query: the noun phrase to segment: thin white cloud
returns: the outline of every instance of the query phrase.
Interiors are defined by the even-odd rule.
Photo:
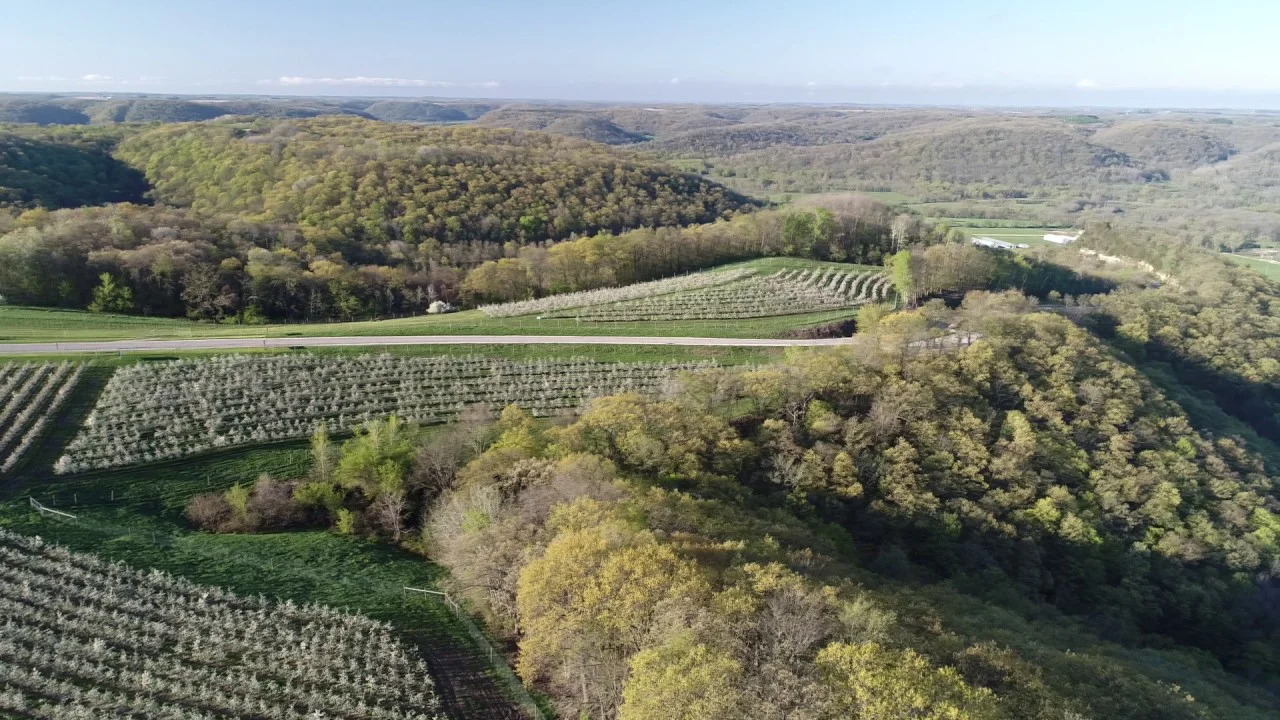
[[[91,73],[83,75],[80,79],[83,81],[92,82],[107,82],[112,80],[112,76],[104,74]]]
[[[274,80],[268,79],[258,80],[256,84],[265,86],[302,87],[356,87],[389,88],[500,88],[500,83],[496,81],[473,82],[461,83],[452,81],[389,77],[375,77],[361,76],[339,77],[283,76]]]
[[[1086,89],[1096,88],[1097,84],[1091,79],[1086,78],[1082,78],[1076,83],[1076,87]]]
[[[361,76],[337,78],[325,77],[283,76],[276,82],[284,86],[340,86],[375,87],[454,87],[456,83],[444,81],[387,77],[369,77]]]
[[[669,84],[674,85],[676,85],[680,84],[680,78],[676,77],[674,77],[670,79]]]
[[[21,82],[63,82],[67,81],[67,78],[60,76],[18,76],[16,79]]]

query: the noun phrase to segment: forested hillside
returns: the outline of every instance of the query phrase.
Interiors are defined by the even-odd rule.
[[[934,208],[942,215],[956,210],[982,217],[1078,224],[1119,212],[1164,221],[1177,214],[1180,223],[1231,228],[1245,236],[1280,231],[1279,202],[1269,181],[1274,147],[1280,142],[1280,124],[1271,113],[1104,111],[1088,114],[1042,110],[887,108],[829,105],[655,105],[451,100],[447,99],[103,97],[17,96],[0,100],[0,121],[46,124],[118,123],[201,120],[223,115],[304,118],[321,115],[354,116],[408,124],[477,124],[487,127],[538,131],[655,153],[745,191],[763,194],[890,190],[933,203],[964,201],[968,207]],[[1222,211],[1235,207],[1256,214],[1245,218]],[[1030,199],[1012,206],[1010,199]]]
[[[568,105],[448,100],[50,97],[0,101],[0,116],[28,124],[0,131],[0,295],[4,303],[198,319],[181,332],[232,322],[358,320],[451,310],[670,278],[662,283],[500,312],[389,321],[421,333],[467,315],[462,332],[538,332],[537,322],[588,334],[609,323],[653,335],[772,318],[759,337],[850,336],[836,348],[739,355],[698,348],[646,348],[648,363],[609,364],[516,347],[486,356],[315,358],[304,351],[134,366],[124,354],[87,372],[103,394],[60,466],[28,487],[80,500],[111,498],[64,532],[88,544],[115,522],[184,523],[178,550],[153,542],[102,543],[116,552],[182,565],[195,537],[225,557],[256,542],[312,542],[351,553],[351,588],[390,562],[439,562],[443,586],[506,642],[521,680],[568,719],[924,720],[1271,720],[1280,712],[1280,285],[1206,251],[1265,241],[1280,212],[1275,180],[1280,130],[1273,117],[789,106]],[[1072,245],[1002,251],[973,246],[970,235],[1005,230],[1036,243],[1045,227],[999,227],[1006,215],[1084,230]],[[812,322],[787,324],[799,296],[764,291],[799,279],[845,298]],[[126,383],[167,367],[187,378],[160,397],[136,397]],[[137,496],[143,483],[90,469],[162,460],[172,464],[136,468],[161,488],[162,504]],[[36,385],[26,369],[5,368],[11,417]],[[32,526],[45,522],[22,497],[0,520]],[[760,257],[749,266],[682,278],[683,273]],[[311,446],[255,447],[315,432]],[[73,397],[65,417],[88,412],[94,399]],[[160,411],[188,419],[157,433]],[[40,446],[26,456],[31,468],[54,452]],[[775,199],[754,201],[719,181]],[[427,432],[407,421],[451,423]]]
[[[758,174],[779,170],[788,175],[824,182],[840,179],[852,183],[878,183],[889,186],[919,183],[989,184],[1026,192],[1043,187],[1133,180],[1138,169],[1127,155],[1091,142],[1085,135],[1062,125],[1041,120],[1010,120],[998,122],[982,119],[927,126],[856,144],[834,144],[816,148],[775,148],[734,156],[731,166]]]
[[[499,108],[481,116],[477,124],[491,127],[542,131],[614,145],[643,142],[648,136],[639,132],[625,130],[606,116],[594,112],[517,106]]]
[[[689,703],[685,718],[837,719],[877,712],[888,718],[1268,718],[1280,708],[1271,688],[1279,668],[1275,565],[1280,556],[1280,504],[1262,459],[1237,439],[1204,431],[1141,372],[1083,329],[1015,294],[972,293],[955,312],[936,302],[906,313],[866,312],[858,337],[842,349],[802,352],[760,367],[703,369],[667,385],[662,399],[629,394],[599,399],[575,419],[547,424],[512,406],[492,426],[477,412],[415,447],[410,430],[395,420],[372,424],[336,452],[322,430],[314,437],[312,471],[196,498],[187,509],[192,521],[222,533],[329,524],[392,542],[423,536],[428,553],[451,570],[451,589],[483,609],[493,628],[519,644],[517,669],[526,683],[551,695],[562,715],[657,720],[678,703]],[[910,341],[942,327],[981,334],[972,346],[939,353],[911,353]]]
[[[0,97],[0,123],[23,123],[43,125],[69,125],[201,121],[229,115],[238,115],[271,118],[305,118],[323,115],[353,115],[395,122],[426,123],[453,122],[474,119],[495,108],[497,104],[467,101],[435,101],[355,99],[266,98],[252,96],[191,98],[167,96],[126,96],[60,97],[54,96]]]
[[[481,113],[467,112],[467,109],[438,103],[407,101],[388,101],[374,102],[363,111],[375,119],[391,122],[429,123],[462,122],[472,119]],[[487,108],[482,106],[482,110]]]
[[[1236,148],[1217,133],[1213,127],[1196,127],[1179,124],[1155,122],[1136,122],[1116,126],[1102,131],[1093,136],[1094,142],[1120,151],[1147,167],[1157,167],[1169,170],[1191,168],[1224,161],[1237,152]]]
[[[119,138],[119,133],[63,131],[55,135],[7,132],[0,128],[0,211],[39,208],[52,209],[117,202],[141,202],[148,187],[141,173],[114,158],[110,152]]]
[[[448,243],[476,241],[525,243],[605,230],[615,232],[638,227],[709,222],[750,206],[749,200],[697,176],[681,174],[668,167],[613,153],[599,146],[547,135],[463,127],[419,128],[350,119],[324,118],[297,122],[216,122],[202,125],[161,127],[131,138],[120,146],[117,156],[145,172],[159,201],[204,212],[235,213],[271,221],[295,222],[316,236],[358,242],[420,242],[429,238]]]

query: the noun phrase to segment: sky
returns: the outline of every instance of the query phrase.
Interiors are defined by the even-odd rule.
[[[1275,0],[1081,0],[1072,3],[1025,0],[818,2],[814,0],[650,0],[639,2],[556,0],[363,0],[356,2],[273,0],[118,0],[0,0],[6,38],[0,45],[0,91],[21,92],[242,94],[470,97],[653,102],[833,102],[895,104],[1280,108],[1280,3]]]

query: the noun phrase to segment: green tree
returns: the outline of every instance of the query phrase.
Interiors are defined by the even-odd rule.
[[[132,291],[128,286],[120,284],[108,273],[103,272],[99,277],[100,285],[93,290],[93,299],[88,306],[88,311],[96,313],[125,313],[130,311],[134,308]]]
[[[822,649],[816,662],[832,692],[833,710],[841,716],[870,720],[986,720],[1000,717],[999,707],[992,692],[987,689],[970,687],[953,668],[935,668],[923,657],[911,650],[890,650],[874,642],[854,644],[837,643]]]
[[[730,655],[696,642],[686,633],[673,637],[661,646],[642,651],[631,658],[631,672],[623,691],[623,702],[618,715],[619,720],[716,720],[741,716],[739,684],[742,672],[742,665]]]
[[[901,301],[909,307],[913,307],[917,301],[915,279],[912,260],[912,253],[906,249],[893,254],[886,263],[889,267],[892,281]]]
[[[784,220],[783,241],[783,253],[789,256],[800,257],[812,257],[815,243],[815,216],[808,212],[793,212],[786,215]]]
[[[410,427],[404,425],[395,415],[380,421],[370,421],[356,431],[355,436],[343,444],[340,458],[334,476],[336,481],[347,490],[359,489],[369,498],[375,498],[384,493],[402,492],[405,477],[413,458],[414,444]]]
[[[312,459],[311,477],[317,482],[326,483],[332,482],[334,469],[333,447],[330,438],[327,423],[322,421],[316,425],[310,441],[310,448]]]

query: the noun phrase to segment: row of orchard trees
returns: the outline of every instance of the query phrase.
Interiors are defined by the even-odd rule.
[[[34,445],[74,390],[85,365],[63,361],[57,364],[7,363],[0,366],[0,475],[10,473]]]
[[[116,371],[100,396],[90,416],[54,468],[60,474],[179,458],[220,448],[306,437],[321,422],[338,432],[348,432],[368,420],[392,414],[423,424],[447,421],[472,404],[497,408],[516,402],[542,417],[570,411],[587,398],[627,391],[654,392],[676,372],[700,367],[701,363],[603,363],[585,359],[550,359],[515,361],[479,356],[403,357],[370,354],[346,356],[221,356],[134,365]]]
[[[594,322],[752,318],[851,308],[861,303],[884,299],[891,288],[889,278],[875,271],[850,272],[831,269],[784,271],[770,275],[757,275],[735,283],[711,287],[676,295],[663,295],[610,305],[582,308],[563,314]]]
[[[440,703],[425,665],[413,650],[399,642],[387,624],[321,606],[280,603],[201,586],[158,572],[138,571],[0,530],[0,612],[7,620],[0,627],[0,713],[45,718],[129,716],[167,718],[257,717],[272,720],[307,720],[342,717],[369,720],[438,720]]]

